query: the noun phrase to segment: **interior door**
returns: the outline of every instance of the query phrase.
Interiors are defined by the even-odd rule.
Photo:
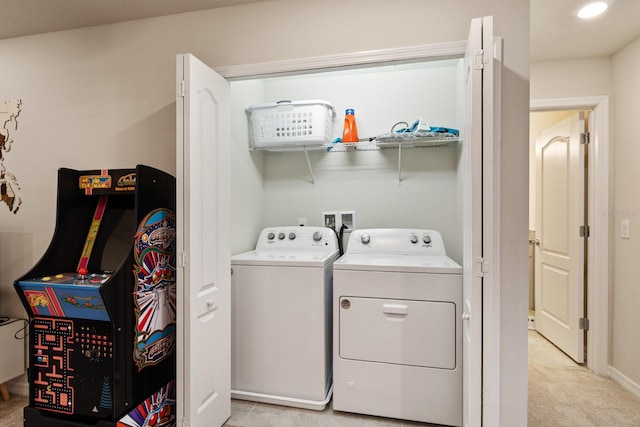
[[[542,132],[536,143],[536,222],[537,252],[535,256],[535,318],[537,330],[578,363],[584,363],[584,332],[580,327],[580,319],[584,317],[584,241],[579,228],[585,224],[585,189],[584,185],[585,169],[584,145],[580,141],[580,133],[584,131],[583,113],[576,113]]]
[[[493,90],[493,30],[492,17],[472,19],[465,55],[464,70],[466,85],[466,108],[465,141],[463,145],[464,176],[462,208],[464,229],[463,294],[463,420],[464,426],[480,426],[482,422],[482,368],[483,352],[482,339],[483,317],[483,282],[486,271],[486,262],[483,255],[483,204],[491,206],[490,190],[483,200],[483,186],[489,185],[490,189],[492,184],[482,183],[488,179],[483,174],[483,151],[494,145],[491,132],[493,128],[493,105],[491,96],[483,96],[483,92]]]
[[[230,417],[230,249],[228,232],[230,191],[229,154],[230,128],[230,89],[227,81],[190,54],[177,55],[177,219],[178,289],[177,330],[177,406],[179,425],[193,427],[219,427]]]

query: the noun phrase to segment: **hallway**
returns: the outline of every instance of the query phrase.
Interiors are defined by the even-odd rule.
[[[563,426],[577,426],[581,427],[594,426],[640,426],[640,398],[613,381],[596,375],[574,362],[534,330],[529,330],[528,391],[528,425],[532,427]]]

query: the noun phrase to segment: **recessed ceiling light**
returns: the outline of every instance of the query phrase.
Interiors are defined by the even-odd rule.
[[[609,6],[607,2],[603,1],[595,1],[587,3],[580,8],[577,13],[577,16],[582,19],[589,19],[598,16],[604,12]]]

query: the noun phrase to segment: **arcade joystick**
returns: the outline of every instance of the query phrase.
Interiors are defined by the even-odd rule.
[[[83,280],[84,280],[87,278],[88,270],[85,268],[83,267],[78,269],[78,279]]]

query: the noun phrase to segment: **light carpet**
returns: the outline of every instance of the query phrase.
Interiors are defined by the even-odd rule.
[[[528,391],[528,423],[529,427],[564,426],[588,427],[593,426],[613,427],[624,426],[640,426],[640,398],[613,381],[596,375],[584,367],[577,364],[535,331],[531,330],[529,334]]]

